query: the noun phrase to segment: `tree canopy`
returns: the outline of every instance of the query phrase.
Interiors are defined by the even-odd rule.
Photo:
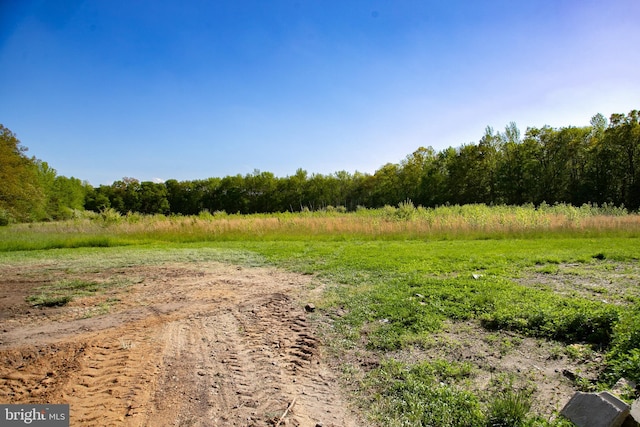
[[[26,156],[27,147],[23,147],[13,132],[0,124],[0,222],[5,223],[12,219],[19,221],[25,221],[39,219],[44,198],[44,194],[39,184],[37,166],[35,160]]]

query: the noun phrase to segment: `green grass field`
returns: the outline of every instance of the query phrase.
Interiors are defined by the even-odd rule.
[[[508,331],[515,336],[554,343],[563,355],[581,350],[603,354],[597,378],[589,383],[575,383],[578,388],[594,390],[608,388],[622,376],[640,383],[640,316],[639,217],[619,211],[605,212],[592,208],[550,207],[546,209],[473,206],[428,210],[406,206],[351,214],[334,212],[245,216],[220,214],[176,218],[105,215],[59,223],[22,225],[0,228],[0,265],[55,259],[68,265],[113,262],[126,259],[146,264],[203,258],[248,265],[270,265],[316,276],[328,289],[316,306],[333,356],[342,361],[354,353],[373,355],[377,361],[371,369],[362,369],[345,362],[342,369],[356,400],[374,423],[391,426],[570,425],[556,416],[540,416],[529,411],[535,386],[512,388],[506,380],[480,391],[468,386],[476,368],[467,362],[446,359],[404,360],[395,356],[411,349],[430,350],[435,335],[451,324],[475,324],[489,335],[497,331]],[[90,291],[92,284],[66,284]]]

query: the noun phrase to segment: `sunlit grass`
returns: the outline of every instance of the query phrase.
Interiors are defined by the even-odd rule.
[[[172,242],[179,243],[248,240],[262,241],[305,240],[309,239],[335,241],[357,238],[365,240],[448,239],[500,239],[574,236],[587,237],[610,236],[640,237],[640,215],[627,213],[624,209],[609,207],[598,208],[586,205],[579,208],[567,205],[533,207],[469,205],[463,206],[449,206],[427,209],[405,202],[396,207],[387,207],[380,209],[361,209],[355,212],[339,212],[335,210],[312,212],[244,215],[212,214],[205,212],[197,216],[145,216],[137,214],[121,215],[112,211],[61,222],[12,225],[0,228],[0,251],[87,247],[106,247],[155,242]]]

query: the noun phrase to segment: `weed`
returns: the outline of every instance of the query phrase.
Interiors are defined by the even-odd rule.
[[[565,346],[565,352],[571,360],[579,362],[583,362],[587,360],[590,356],[592,352],[591,348],[583,344],[576,343]]]
[[[635,304],[632,309],[626,312],[615,326],[613,333],[612,345],[610,350],[607,355],[607,368],[604,372],[602,378],[607,384],[612,384],[622,377],[640,384],[640,304]]]
[[[34,306],[47,307],[59,307],[67,304],[76,298],[93,295],[114,286],[121,284],[117,281],[101,282],[74,279],[70,280],[63,280],[38,288],[38,293],[26,297],[26,301]],[[93,309],[84,315],[90,317],[95,315],[107,313],[111,304],[110,302],[105,302],[98,307]]]
[[[102,315],[107,314],[110,312],[113,302],[111,302],[108,300],[94,307],[89,309],[83,316],[83,318],[89,318]]]
[[[59,307],[64,306],[69,303],[73,298],[69,295],[51,295],[44,293],[40,293],[42,294],[32,295],[27,297],[25,300],[34,306],[45,307]]]
[[[556,264],[548,264],[537,269],[537,273],[538,272],[542,274],[548,274],[552,275],[553,274],[557,274],[559,271],[559,266]]]
[[[135,342],[134,344],[131,340],[127,340],[122,338],[120,340],[120,345],[121,349],[125,350],[129,350],[135,347]]]
[[[506,337],[499,341],[498,346],[499,351],[502,356],[504,356],[508,354],[521,344],[521,339],[514,337]]]
[[[517,391],[509,390],[499,394],[491,404],[489,408],[486,425],[489,427],[518,427],[523,426],[531,407],[531,398],[530,394],[524,391]]]
[[[386,360],[380,367],[369,373],[365,381],[367,388],[375,390],[370,396],[374,411],[374,416],[384,421],[386,425],[428,425],[449,426],[478,426],[483,424],[484,418],[480,404],[476,397],[452,384],[447,384],[448,379],[455,382],[455,377],[461,372],[461,368],[453,366],[451,371],[443,366],[439,366],[424,362],[416,365],[408,366],[392,360]],[[463,373],[468,368],[462,368]]]
[[[557,360],[562,359],[563,356],[565,352],[563,347],[561,345],[557,344],[551,348],[551,349],[549,357],[551,360]]]

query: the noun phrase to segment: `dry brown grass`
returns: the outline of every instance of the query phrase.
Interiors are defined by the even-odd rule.
[[[0,237],[6,237],[6,241],[27,242],[36,249],[41,242],[58,242],[60,247],[73,246],[73,240],[85,239],[88,243],[82,246],[91,246],[93,238],[101,246],[136,241],[158,241],[187,242],[243,239],[256,240],[342,239],[351,238],[374,239],[511,238],[555,235],[562,236],[640,236],[640,215],[614,210],[613,214],[602,214],[597,208],[585,207],[579,208],[563,205],[543,208],[475,205],[443,207],[432,209],[416,208],[411,205],[402,205],[398,208],[388,207],[381,209],[342,213],[322,211],[314,212],[243,215],[214,214],[204,213],[198,216],[146,216],[137,214],[121,215],[114,212],[59,222],[15,225],[0,230]]]

